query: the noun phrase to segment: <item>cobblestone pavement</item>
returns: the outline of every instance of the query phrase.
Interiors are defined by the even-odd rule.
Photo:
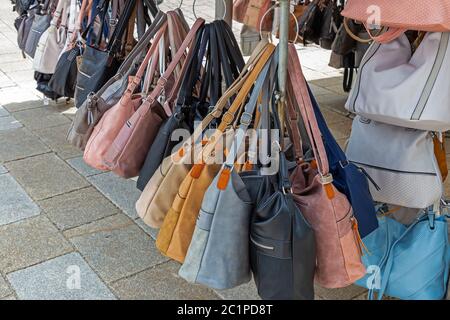
[[[17,13],[11,12],[10,1],[2,0],[0,4],[0,299],[248,299],[257,298],[254,285],[250,283],[232,290],[214,291],[201,286],[190,285],[177,276],[178,264],[159,254],[154,245],[156,231],[143,225],[137,217],[134,204],[139,195],[134,182],[89,168],[82,160],[82,152],[65,142],[65,135],[74,113],[74,108],[63,101],[45,104],[35,88],[31,61],[23,58],[16,44],[16,32],[12,25]],[[343,108],[346,97],[341,88],[341,72],[327,67],[329,52],[313,47],[298,49],[305,71],[331,129],[342,146],[349,135],[351,120]],[[365,299],[365,290],[354,285],[340,290],[316,289],[317,299]],[[213,16],[210,0],[198,0],[197,15],[211,20]],[[184,1],[183,8],[188,21],[193,22],[192,1]],[[162,6],[163,10],[176,7],[178,2],[174,0],[166,0]],[[234,31],[239,34],[239,24],[234,24]],[[77,281],[78,273],[81,281]]]

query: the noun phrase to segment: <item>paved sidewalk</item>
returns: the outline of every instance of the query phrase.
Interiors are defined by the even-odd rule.
[[[13,27],[15,17],[9,1],[0,1],[0,299],[248,299],[257,298],[253,282],[232,290],[216,291],[189,284],[177,276],[178,263],[170,261],[156,250],[154,242],[157,231],[144,226],[137,217],[134,206],[139,194],[134,182],[89,168],[82,160],[82,153],[64,141],[75,110],[63,100],[45,105],[35,87],[31,61],[23,58],[16,44],[16,32]],[[344,144],[349,135],[351,120],[342,107],[346,97],[341,88],[341,73],[327,66],[329,52],[313,47],[299,49],[305,72],[320,103],[328,123],[340,144]],[[339,290],[316,289],[317,299],[365,299],[365,290],[354,286]],[[201,0],[196,14],[212,19],[213,13],[209,0]],[[187,19],[192,22],[191,1],[185,1]],[[166,0],[163,9],[174,1]]]

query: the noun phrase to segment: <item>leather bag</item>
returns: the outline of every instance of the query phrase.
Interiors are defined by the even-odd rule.
[[[113,107],[106,111],[94,129],[87,143],[83,157],[85,162],[91,166],[100,170],[106,170],[110,168],[104,162],[104,158],[114,140],[121,130],[123,125],[127,123],[127,121],[141,105],[143,97],[139,94],[133,94],[140,83],[148,63],[150,59],[155,52],[159,41],[166,31],[167,24],[166,21],[156,35],[152,44],[140,66],[138,71],[134,77],[130,77],[127,90],[117,104]]]
[[[374,121],[357,116],[353,122],[352,130],[346,152],[348,160],[363,168],[375,183],[369,185],[374,201],[412,208],[423,209],[439,201],[443,193],[442,177],[434,151],[433,137],[430,132],[399,127],[394,126]]]
[[[39,9],[35,14],[31,27],[31,29],[27,37],[24,52],[33,59],[34,57],[39,40],[42,35],[50,26],[51,16],[48,11],[44,9]]]
[[[49,27],[42,35],[39,40],[33,60],[33,69],[41,73],[50,74],[54,73],[59,56],[64,47],[67,35],[67,27],[69,15],[69,9],[71,0],[59,0],[58,5]]]
[[[378,221],[376,217],[374,203],[370,190],[368,177],[365,171],[349,161],[330,131],[320,110],[318,104],[309,87],[308,90],[315,115],[322,137],[329,164],[330,172],[333,177],[333,184],[338,190],[346,195],[352,206],[354,215],[358,223],[359,236],[364,237],[374,231],[378,226]]]
[[[167,117],[167,113],[157,99],[161,94],[166,86],[168,80],[171,76],[180,61],[186,50],[195,37],[198,31],[204,24],[204,19],[198,19],[193,26],[183,42],[174,58],[158,81],[157,85],[149,96],[145,98],[142,104],[135,113],[131,116],[118,133],[105,155],[104,162],[110,170],[123,177],[128,178],[137,176],[144,162],[148,151],[162,123]]]
[[[372,37],[376,41],[389,42],[400,36],[407,30],[411,30],[435,32],[446,32],[450,31],[450,2],[443,0],[437,0],[433,1],[432,6],[430,3],[418,0],[413,1],[409,0],[392,1],[388,0],[348,0],[342,13],[342,16],[362,22],[368,25],[372,23],[374,14],[378,14],[379,21],[374,21],[381,26],[390,27],[387,32],[377,37]]]
[[[198,48],[194,49],[200,53],[192,60],[179,91],[174,94],[178,94],[177,101],[172,114],[162,125],[148,153],[137,182],[138,189],[143,190],[161,163],[163,159],[170,155],[179,141],[172,141],[172,133],[179,128],[187,129],[192,133],[195,121],[202,120],[204,111],[217,103],[222,91],[221,77],[225,76],[225,88],[229,87],[239,75],[244,66],[244,62],[233,34],[228,25],[222,21],[216,21],[206,26],[202,38],[197,41]],[[207,55],[206,59],[208,70],[204,72],[204,76],[200,77],[199,73],[202,65],[203,53]],[[195,82],[201,77],[200,97],[193,97]],[[211,49],[206,53],[206,45]],[[213,69],[216,75],[212,76]]]
[[[95,127],[105,112],[118,103],[128,87],[128,77],[136,74],[139,64],[146,52],[150,39],[154,37],[156,33],[167,18],[165,14],[160,11],[155,18],[139,42],[123,63],[116,74],[108,80],[102,88],[95,93],[91,93],[83,104],[77,111],[67,134],[67,140],[73,145],[83,150],[85,149],[87,142],[91,135]]]
[[[101,48],[102,35],[104,31],[105,23],[104,23],[109,4],[109,0],[101,0],[99,7],[98,14],[100,17],[100,26],[99,31],[96,35],[96,40],[94,45],[87,44],[83,53],[82,60],[79,69],[75,94],[75,105],[78,109],[86,99],[89,93],[98,91],[110,78],[114,76],[123,60],[119,57],[119,52],[122,47],[122,37],[137,0],[131,0],[127,2],[125,9],[112,36],[108,39],[108,43],[106,49]],[[90,26],[87,27],[85,35],[87,35],[90,29]],[[93,24],[95,19],[90,22]]]
[[[201,142],[207,140],[202,138],[202,134],[209,124],[220,119],[224,113],[229,99],[238,93],[242,91],[241,95],[244,95],[244,90],[239,91],[245,84],[247,93],[265,63],[263,62],[268,59],[273,48],[267,45],[267,42],[261,42],[253,54],[249,59],[241,74],[219,100],[213,111],[204,118],[201,124],[197,126],[193,134],[178,152],[166,157],[147,184],[136,204],[136,209],[138,214],[146,224],[152,227],[157,228],[161,227],[165,217],[172,205],[176,196],[179,187],[190,170],[194,162],[193,158],[201,149]],[[217,136],[221,138],[223,132],[232,121],[231,117],[234,117],[237,108],[237,104],[233,109],[228,110],[229,114],[219,126]]]
[[[368,299],[375,299],[375,292],[380,301],[384,295],[405,300],[436,300],[445,299],[448,284],[450,261],[450,248],[448,238],[448,225],[446,216],[439,216],[430,208],[413,221],[410,225],[406,226],[389,217],[384,216],[379,218],[380,227],[374,232],[363,239],[370,253],[363,256],[363,261],[370,273],[356,283],[369,289]]]
[[[407,36],[403,35],[396,40],[387,44],[373,43],[364,56],[355,86],[352,91],[346,104],[346,109],[363,117],[388,124],[416,129],[442,132],[450,129],[450,114],[447,109],[450,101],[450,91],[443,87],[450,81],[450,33],[428,33],[413,54]]]
[[[259,95],[264,83],[268,82],[269,68],[272,67],[275,72],[277,66],[272,64],[273,58],[266,65],[259,76],[252,91],[251,96],[240,118],[240,124],[235,134],[235,138],[224,164],[204,195],[197,221],[185,260],[179,271],[179,275],[190,282],[202,284],[217,289],[228,289],[250,281],[251,277],[249,253],[249,231],[252,205],[250,197],[242,180],[236,171],[235,160],[240,156],[236,153],[240,150],[246,136],[246,132],[251,123]]]
[[[353,214],[353,210],[345,195],[338,191],[332,183],[333,177],[329,170],[329,165],[320,130],[317,123],[312,105],[295,47],[290,44],[289,49],[289,66],[288,73],[295,97],[292,101],[298,105],[308,136],[314,156],[314,164],[300,161],[291,174],[290,178],[292,182],[293,197],[296,204],[314,229],[317,249],[317,259],[315,279],[318,284],[327,288],[338,288],[348,286],[365,275],[365,269],[361,261],[360,237],[357,228],[357,222]],[[303,149],[297,147],[296,154],[300,154]],[[290,130],[298,130],[298,126],[293,126]],[[294,146],[299,146],[300,140]],[[299,137],[297,133],[294,137]]]

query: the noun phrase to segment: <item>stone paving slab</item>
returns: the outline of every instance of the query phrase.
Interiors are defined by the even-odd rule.
[[[42,96],[37,95],[31,90],[26,90],[22,88],[18,87],[11,87],[5,88],[0,89],[0,103],[10,112],[27,109],[39,99],[42,99]],[[43,105],[42,100],[39,100],[40,104]],[[19,104],[25,104],[22,106]]]
[[[52,222],[61,230],[65,230],[76,227],[98,220],[102,218],[120,213],[121,211],[92,186],[87,188],[71,192],[44,200],[38,202],[39,206],[41,207]]]
[[[65,255],[55,258],[34,266],[9,274],[7,277],[19,298],[23,300],[111,300],[116,298],[109,289],[101,280],[77,252]]]
[[[103,171],[98,170],[89,166],[89,165],[85,163],[82,156],[78,157],[66,160],[72,168],[73,168],[80,174],[85,177],[87,177],[98,174],[103,173]]]
[[[89,186],[89,183],[74,171],[69,165],[52,153],[49,153],[12,162],[7,163],[6,166],[10,172],[34,200],[40,200],[69,192]]]
[[[32,200],[19,184],[15,180],[10,174],[2,174],[0,177],[0,226],[18,221],[27,218],[38,215],[40,213],[40,209]]]
[[[5,162],[41,154],[46,153],[51,151],[50,148],[40,141],[38,137],[37,137],[26,128],[18,128],[20,129],[11,130],[0,132],[0,162]]]
[[[100,174],[93,176],[87,178],[92,184],[126,214],[132,219],[136,219],[138,216],[135,209],[135,204],[139,197],[141,192],[136,187],[136,182],[129,179],[127,180],[117,176],[111,172]]]
[[[0,298],[4,298],[12,294],[13,292],[9,286],[6,281],[2,276],[0,273]]]
[[[152,239],[124,214],[118,214],[71,230],[65,231],[64,235],[71,241],[86,260],[105,281],[110,282],[126,277],[168,260],[168,258],[162,256],[157,250]]]
[[[232,289],[224,290],[219,290],[217,291],[220,296],[227,300],[258,300],[262,299],[258,296],[256,285],[252,279],[249,283],[245,284],[242,285]]]
[[[33,265],[72,251],[73,249],[69,242],[61,235],[53,224],[45,216],[41,215],[12,224],[0,227],[0,271],[7,273]]]
[[[33,130],[38,129],[43,129],[53,127],[70,123],[70,122],[66,117],[47,107],[41,108],[24,110],[14,113],[14,117],[29,129],[33,131]]]
[[[0,132],[19,128],[23,126],[20,122],[18,122],[16,118],[10,115],[6,116],[0,117]]]
[[[212,290],[202,286],[190,284],[180,277],[178,275],[179,264],[175,262],[171,261],[147,270],[146,270],[128,278],[114,282],[111,286],[120,299],[125,299],[129,300],[133,299],[152,300],[182,300],[186,299],[203,300],[210,300],[219,299],[218,295]]]
[[[17,300],[17,299],[14,295],[10,295],[4,298],[1,298],[0,300]]]
[[[152,228],[145,224],[141,218],[137,218],[135,221],[136,224],[145,232],[152,237],[152,239],[156,240],[159,230],[159,229]]]
[[[368,289],[354,285],[339,289],[329,289],[323,288],[317,285],[315,287],[315,294],[323,299],[332,300],[350,300],[365,293]]]
[[[81,150],[73,146],[67,142],[66,137],[71,123],[69,123],[55,127],[51,127],[43,129],[36,130],[33,132],[61,158],[64,159],[72,158],[84,154]],[[65,116],[60,116],[66,118],[67,122],[68,120]]]
[[[0,165],[0,174],[4,174],[8,172],[8,170],[2,165]]]

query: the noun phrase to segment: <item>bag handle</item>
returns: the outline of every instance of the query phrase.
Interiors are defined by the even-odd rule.
[[[187,48],[194,38],[200,28],[205,24],[205,20],[200,18],[197,19],[177,52],[174,59],[170,63],[165,72],[158,81],[156,86],[152,92],[144,101],[144,102],[138,110],[141,115],[145,115],[150,109],[150,108],[164,89],[167,82],[172,73],[180,61],[185,52]]]
[[[275,50],[275,46],[268,44],[263,53],[254,67],[251,71],[245,82],[240,89],[229,109],[223,114],[222,119],[218,127],[210,138],[213,143],[208,143],[199,154],[196,160],[194,167],[196,167],[191,174],[193,177],[198,176],[205,165],[204,159],[208,159],[210,154],[214,149],[217,142],[221,137],[226,128],[234,121],[235,115],[243,106],[243,104],[250,91],[261,72],[272,56]],[[218,118],[222,112],[222,109],[215,108],[204,120],[210,115],[214,118]],[[221,99],[221,100],[228,95],[226,93]],[[204,123],[202,120],[202,126]]]
[[[369,27],[364,22],[364,26],[367,31],[367,32],[371,39],[378,43],[385,44],[393,41],[398,38],[402,35],[408,30],[405,29],[395,28],[391,28],[391,27],[385,32],[384,32],[379,35],[373,35]]]
[[[330,184],[332,181],[332,177],[329,172],[329,165],[322,138],[313,110],[311,100],[307,88],[305,79],[301,67],[296,49],[292,44],[289,44],[289,64],[288,73],[296,100],[299,106],[301,116],[305,124],[306,130],[310,140],[312,149],[317,163],[318,169],[322,179],[322,184]]]
[[[273,92],[274,87],[269,84],[271,77],[275,75],[275,72],[278,66],[278,49],[276,49],[270,60],[266,64],[259,75],[252,90],[251,96],[244,108],[244,112],[240,115],[240,123],[239,127],[236,131],[233,144],[232,145],[220,172],[217,187],[220,190],[225,190],[235,163],[235,160],[245,139],[247,130],[249,127],[253,119],[253,115],[257,106],[261,91],[264,90],[265,95],[266,91]],[[267,104],[266,106],[261,106],[264,108],[270,108]],[[270,96],[266,95],[267,99]],[[264,102],[269,103],[269,100]]]
[[[128,23],[136,5],[136,0],[127,0],[125,8],[119,19],[119,21],[113,33],[107,46],[107,51],[109,51],[110,55],[114,55],[120,51],[122,44],[122,37]]]
[[[155,36],[151,45],[147,53],[139,67],[137,72],[135,76],[129,76],[129,83],[124,95],[128,99],[133,94],[135,89],[140,83],[146,69],[149,61],[154,54],[158,46],[160,38],[165,34],[167,27],[167,19],[161,27],[158,32]]]

